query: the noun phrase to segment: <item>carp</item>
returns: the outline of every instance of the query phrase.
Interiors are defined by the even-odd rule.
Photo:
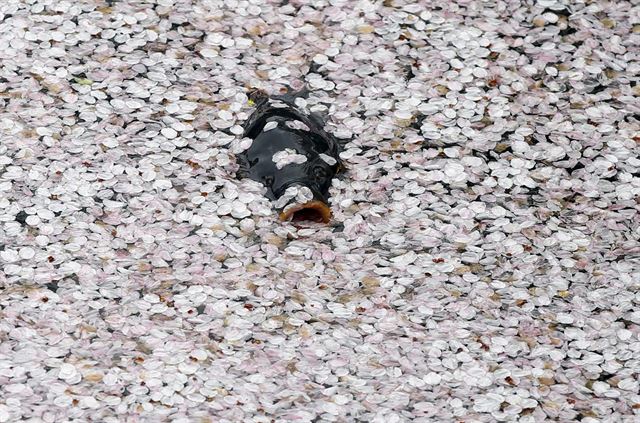
[[[303,220],[328,223],[331,217],[331,211],[328,204],[329,190],[333,179],[343,167],[339,157],[340,146],[335,138],[323,129],[324,126],[320,118],[299,108],[295,103],[295,99],[305,94],[297,93],[270,97],[262,92],[257,92],[250,97],[256,104],[256,108],[247,121],[244,127],[244,137],[254,140],[249,148],[238,155],[239,177],[252,179],[261,183],[267,188],[267,197],[274,201],[275,207],[280,210],[280,220]]]

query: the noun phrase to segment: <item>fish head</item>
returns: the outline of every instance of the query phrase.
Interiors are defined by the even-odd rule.
[[[284,207],[280,217],[284,220],[301,217],[305,220],[312,220],[328,222],[331,214],[328,204],[329,189],[333,178],[341,168],[338,152],[338,145],[334,138],[325,131],[319,119],[296,109],[294,105],[285,101],[273,103],[264,99],[246,123],[244,136],[253,139],[251,146],[238,157],[240,167],[239,176],[250,178],[263,184],[267,189],[266,195],[271,199],[276,201],[276,208]],[[289,197],[284,195],[288,189],[295,186],[308,188],[303,197],[309,201],[302,202],[297,198],[295,203],[287,203]],[[276,157],[284,157],[283,162]],[[297,156],[289,161],[291,155]]]
[[[337,171],[338,167],[337,159],[331,158],[333,154],[330,143],[321,136],[307,131],[294,130],[286,127],[282,121],[271,118],[264,123],[277,121],[279,126],[268,131],[261,132],[255,137],[251,146],[240,158],[243,171],[245,176],[260,182],[268,188],[268,196],[274,199],[279,198],[289,186],[298,185],[308,186],[315,194],[318,199],[326,201],[326,194]],[[305,162],[288,164],[279,167],[274,160],[277,153],[289,150],[305,158]]]

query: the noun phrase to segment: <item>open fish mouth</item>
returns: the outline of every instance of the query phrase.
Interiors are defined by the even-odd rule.
[[[302,204],[295,204],[286,208],[280,213],[279,217],[281,221],[292,221],[296,222],[301,221],[308,221],[320,223],[327,223],[330,221],[332,214],[329,206],[325,203],[319,200],[312,200]]]
[[[287,185],[282,194],[276,203],[280,203],[281,211],[279,215],[281,221],[288,221],[301,222],[308,221],[320,223],[328,223],[332,216],[331,210],[325,198],[316,187],[302,184],[298,181],[293,181],[291,184]]]

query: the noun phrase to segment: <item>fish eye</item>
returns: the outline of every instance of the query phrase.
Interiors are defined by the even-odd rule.
[[[325,169],[323,167],[319,166],[318,166],[313,169],[313,174],[315,178],[319,179],[323,179],[327,177],[327,173]]]
[[[274,181],[274,177],[270,175],[265,175],[267,176],[263,176],[263,180],[265,185],[270,186],[272,185]]]

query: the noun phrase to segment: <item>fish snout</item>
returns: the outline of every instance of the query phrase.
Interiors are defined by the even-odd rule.
[[[303,201],[297,201],[297,198],[293,198],[282,210],[279,216],[281,221],[308,221],[328,223],[331,218],[331,211],[327,199],[322,193],[319,187],[314,183],[295,181],[284,186],[277,196],[281,197],[289,187],[296,186],[302,188],[307,188],[311,191],[312,197]]]

